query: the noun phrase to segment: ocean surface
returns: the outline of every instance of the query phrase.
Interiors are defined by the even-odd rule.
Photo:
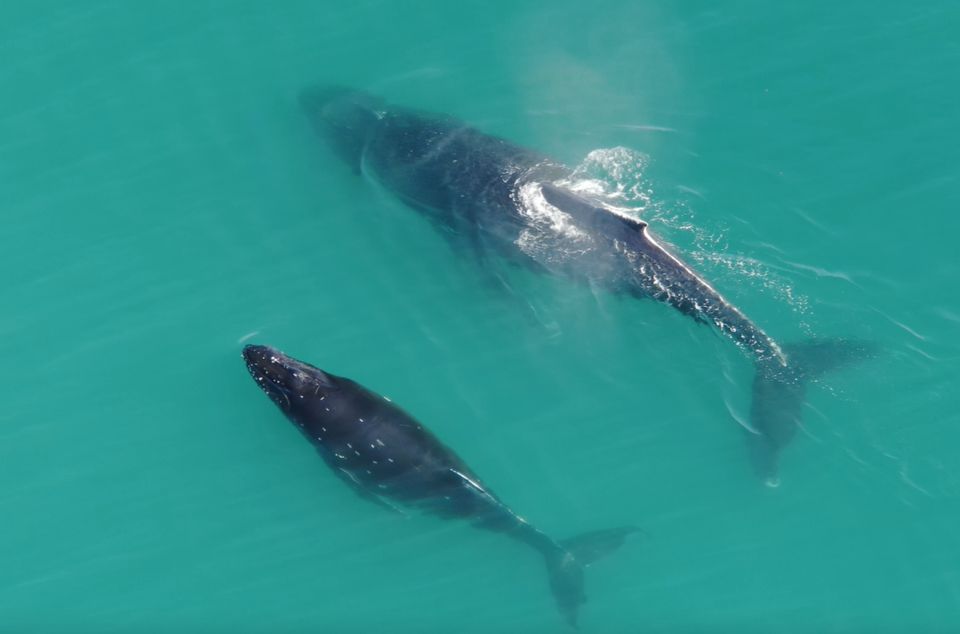
[[[0,269],[4,273],[0,330],[0,630],[6,632],[476,632],[570,632],[556,611],[538,555],[509,540],[454,522],[386,513],[348,491],[252,382],[239,355],[244,342],[268,344],[385,394],[424,422],[518,512],[556,538],[629,523],[644,529],[619,551],[588,569],[582,633],[960,632],[960,254],[959,5],[955,2],[575,2],[304,1],[8,2],[0,4]],[[744,441],[753,363],[729,341],[658,302],[627,299],[505,265],[502,285],[413,212],[347,168],[317,139],[296,102],[300,89],[318,82],[354,85],[404,105],[454,115],[484,130],[548,154],[623,190],[652,230],[772,336],[786,342],[815,337],[852,337],[877,343],[882,354],[811,385],[802,431],[783,455],[780,487],[764,487],[750,468]]]

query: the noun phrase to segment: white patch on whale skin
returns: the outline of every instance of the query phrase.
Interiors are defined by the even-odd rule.
[[[456,469],[450,468],[449,471],[457,476],[461,479],[473,490],[484,498],[494,503],[498,503],[495,497],[479,483]]]
[[[474,488],[479,491],[485,492],[484,488],[477,482],[467,476],[461,472],[455,469],[451,468],[450,471],[465,481]]]

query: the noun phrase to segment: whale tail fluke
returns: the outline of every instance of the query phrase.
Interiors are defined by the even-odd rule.
[[[584,568],[621,547],[629,535],[641,529],[629,526],[584,533],[558,543],[555,548],[544,553],[552,592],[564,617],[571,626],[576,628],[579,607],[587,600],[584,590]]]
[[[878,354],[879,348],[876,343],[863,340],[839,338],[819,338],[786,345],[785,352],[789,364],[797,369],[807,380],[819,378],[825,373],[861,362],[874,357]]]
[[[780,450],[788,444],[801,424],[807,386],[829,372],[856,364],[876,356],[880,350],[875,343],[859,340],[834,338],[830,339],[814,339],[784,346],[786,365],[774,358],[758,360],[753,386],[750,419],[751,432],[748,438],[754,468],[768,486],[775,487],[779,485],[778,462]]]

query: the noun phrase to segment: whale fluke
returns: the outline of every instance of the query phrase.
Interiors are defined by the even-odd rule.
[[[637,527],[628,526],[588,532],[557,543],[555,548],[544,552],[552,592],[560,610],[570,626],[577,628],[578,608],[587,600],[584,590],[584,568],[621,547],[629,535],[639,531]]]
[[[783,346],[787,364],[771,359],[758,359],[753,385],[748,442],[754,468],[768,486],[774,487],[779,485],[778,467],[779,453],[790,441],[801,424],[807,386],[829,372],[876,357],[880,348],[874,343],[862,340],[833,338],[829,339],[815,339]]]

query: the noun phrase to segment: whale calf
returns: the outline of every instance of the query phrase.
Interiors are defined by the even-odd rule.
[[[615,293],[660,300],[700,323],[708,324],[749,352],[756,362],[748,438],[755,470],[769,486],[778,484],[778,456],[799,427],[807,384],[832,369],[873,355],[872,347],[862,342],[842,339],[818,340],[782,347],[695,271],[655,239],[647,223],[614,206],[575,191],[568,186],[572,170],[553,159],[478,130],[454,118],[396,106],[368,93],[343,87],[314,87],[301,92],[300,102],[317,132],[346,163],[428,218],[444,234],[483,261],[490,252],[543,272],[561,275]]]
[[[583,567],[620,547],[636,527],[622,527],[583,534],[565,541],[554,540],[508,508],[457,455],[424,426],[394,403],[349,379],[331,374],[266,346],[248,345],[242,351],[247,368],[256,383],[315,447],[333,472],[361,496],[390,507],[403,507],[427,512],[443,518],[467,520],[477,527],[504,534],[534,549],[544,557],[554,598],[566,621],[576,627],[579,606],[585,602]]]

